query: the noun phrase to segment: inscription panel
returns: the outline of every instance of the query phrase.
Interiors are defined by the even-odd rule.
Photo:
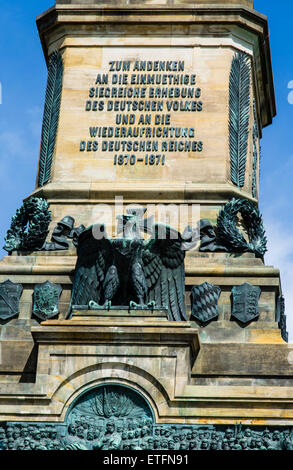
[[[81,140],[79,152],[106,152],[114,155],[113,164],[130,166],[140,163],[151,166],[166,165],[166,153],[194,153],[203,151],[203,142],[197,137],[195,127],[181,127],[173,118],[176,113],[199,113],[203,111],[202,91],[198,84],[197,73],[190,73],[186,66],[185,60],[110,60],[107,73],[97,73],[93,86],[89,88],[88,98],[85,104],[85,111],[89,113],[96,113],[98,121],[101,115],[110,113],[109,119],[113,121],[113,125],[89,127],[90,140]]]
[[[228,49],[185,47],[140,48],[132,47],[95,47],[91,49],[82,48],[66,49],[64,56],[65,70],[59,133],[57,144],[54,178],[63,181],[127,181],[136,180],[152,182],[159,180],[169,182],[173,180],[184,181],[226,180],[225,162],[228,148],[227,132],[228,104],[227,86],[229,78],[229,69],[233,52]]]

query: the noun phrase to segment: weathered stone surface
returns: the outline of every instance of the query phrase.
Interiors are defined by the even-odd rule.
[[[244,344],[239,342],[235,343],[230,343],[228,337],[226,343],[221,344],[203,343],[192,372],[194,374],[229,376],[243,375],[260,377],[263,376],[276,376],[280,377],[284,376],[291,375],[293,371],[292,359],[290,359],[291,350],[284,341],[282,345],[280,339],[275,345],[271,338],[271,334],[267,334],[267,342],[265,342],[265,333],[263,333],[262,341],[257,335],[254,337],[255,343]]]

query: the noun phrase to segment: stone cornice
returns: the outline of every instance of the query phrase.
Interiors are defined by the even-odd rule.
[[[169,23],[179,23],[183,21],[193,23],[195,21],[199,23],[223,23],[244,24],[253,31],[257,30],[263,30],[263,33],[268,32],[266,16],[250,8],[240,5],[205,5],[197,4],[171,5],[121,5],[58,5],[47,10],[37,17],[37,24],[40,35],[44,33],[50,28],[61,23],[81,23],[79,22],[94,23],[100,22],[107,23],[133,23],[137,21],[137,16],[141,17],[139,23],[158,23],[167,21]]]
[[[158,28],[157,34],[160,34],[160,25],[169,25],[172,37],[182,33],[173,29],[176,25],[205,26],[237,26],[256,36],[258,45],[256,56],[262,76],[261,105],[262,123],[263,127],[270,124],[276,113],[276,108],[268,30],[267,17],[244,5],[220,4],[192,4],[168,5],[151,5],[147,4],[125,5],[121,4],[115,5],[91,4],[58,4],[37,17],[37,24],[46,60],[48,59],[49,39],[54,30],[54,38],[56,34],[56,28],[60,30],[62,37],[70,34],[70,28],[82,23],[88,27],[80,31],[79,36],[89,34],[89,26],[98,24],[103,28],[98,34],[105,36],[110,35],[114,25],[121,25],[130,28],[126,35],[131,35],[131,27],[136,24]],[[207,29],[203,35],[214,34]],[[225,34],[229,34],[228,29]]]
[[[257,202],[248,192],[240,189],[229,183],[218,184],[182,183],[175,183],[171,181],[167,186],[160,183],[160,187],[148,182],[140,189],[137,180],[131,188],[128,183],[122,184],[116,184],[114,188],[112,183],[107,182],[77,183],[71,182],[49,183],[40,188],[36,188],[26,199],[30,197],[39,197],[47,199],[51,203],[60,204],[67,203],[94,204],[101,203],[114,204],[116,196],[123,195],[123,202],[127,204],[134,201],[146,204],[151,203],[179,203],[183,201],[186,203],[207,203],[214,204],[220,202],[224,204],[234,197],[248,199],[252,201]],[[172,187],[172,195],[170,195],[170,184]]]

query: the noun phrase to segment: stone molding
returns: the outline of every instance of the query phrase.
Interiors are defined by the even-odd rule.
[[[117,36],[117,27],[122,23],[124,34],[121,30],[121,36],[126,36],[124,29],[127,25],[131,27],[139,21],[145,25],[157,28],[159,34],[161,25],[168,25],[170,29],[169,34],[173,37],[176,33],[174,25],[199,25],[207,27],[211,25],[216,26],[224,25],[226,29],[231,27],[231,23],[258,37],[257,46],[258,50],[255,56],[262,77],[260,81],[259,95],[261,96],[262,126],[270,125],[276,113],[276,109],[270,49],[268,40],[268,29],[267,20],[265,16],[246,6],[237,4],[188,4],[168,5],[140,4],[130,5],[96,4],[92,5],[84,4],[58,4],[37,17],[37,24],[46,60],[48,60],[50,38],[53,33],[55,48],[58,41],[58,36],[65,38],[70,31],[71,26],[81,24],[94,25],[93,33],[97,34],[96,25],[100,23],[104,29],[103,36],[111,34],[114,23]],[[213,36],[213,27],[209,33]],[[55,28],[60,30],[58,35]],[[67,34],[64,29],[66,23]],[[89,34],[88,27],[85,34]],[[131,34],[131,28],[127,34]],[[221,34],[227,35],[227,31]],[[179,29],[178,33],[183,34]]]

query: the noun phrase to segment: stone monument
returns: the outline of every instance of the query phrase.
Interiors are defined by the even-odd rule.
[[[293,447],[293,348],[288,344],[285,310],[278,269],[264,264],[267,240],[258,204],[261,130],[271,123],[276,111],[266,16],[254,11],[253,0],[201,0],[198,4],[188,0],[119,0],[56,0],[55,5],[36,19],[48,70],[48,77],[36,187],[13,218],[5,240],[6,255],[0,263],[0,447],[4,450],[70,450],[242,450],[287,450]]]

